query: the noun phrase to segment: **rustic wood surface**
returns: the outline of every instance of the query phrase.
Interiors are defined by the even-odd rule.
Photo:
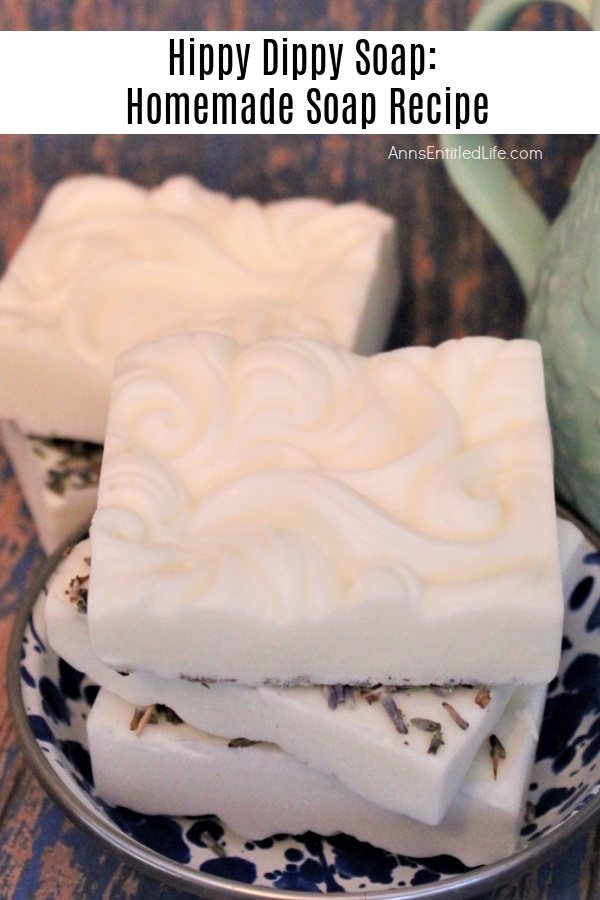
[[[177,172],[190,172],[210,186],[236,194],[249,193],[262,199],[309,194],[340,200],[361,198],[397,215],[401,228],[399,251],[404,285],[389,345],[433,343],[450,336],[479,333],[515,336],[520,331],[525,305],[515,279],[503,257],[450,186],[440,162],[387,160],[390,148],[424,148],[436,142],[429,136],[192,136],[0,136],[0,266],[4,266],[19,243],[50,185],[69,173],[95,171],[121,175],[149,185]],[[176,900],[187,895],[140,876],[129,866],[119,863],[70,822],[45,795],[23,760],[8,714],[4,675],[4,662],[13,613],[41,557],[31,520],[11,471],[0,448],[0,848],[0,899],[70,900],[74,898],[156,898]],[[0,29],[289,29],[461,29],[478,6],[477,0],[321,0],[292,4],[237,0],[5,0],[0,3]],[[485,900],[599,900],[600,889],[594,834],[586,833],[555,859],[513,884],[485,896]],[[543,161],[518,163],[516,170],[548,213],[556,215],[591,138],[584,136],[510,136],[498,141],[507,148],[542,148]],[[517,27],[542,29],[583,27],[576,17],[549,3],[521,15]]]

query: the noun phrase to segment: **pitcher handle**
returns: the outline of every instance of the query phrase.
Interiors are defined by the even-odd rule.
[[[517,179],[506,162],[493,157],[493,145],[490,137],[483,135],[456,135],[440,135],[440,145],[446,152],[444,162],[449,175],[457,189],[503,250],[514,269],[526,297],[532,297],[539,262],[549,226],[547,217]],[[502,30],[509,28],[519,12],[536,0],[485,0],[469,26],[469,30]],[[600,26],[600,13],[594,14],[592,7],[593,0],[551,0],[569,7],[582,16],[592,28]],[[483,148],[479,159],[459,157],[459,149],[473,151],[477,146]]]

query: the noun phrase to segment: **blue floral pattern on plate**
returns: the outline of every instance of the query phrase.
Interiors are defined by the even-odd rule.
[[[95,794],[86,737],[85,721],[98,688],[51,652],[44,635],[43,589],[37,598],[22,636],[20,670],[21,696],[29,728],[53,772],[93,815],[114,824],[119,831],[170,861],[208,875],[221,877],[229,882],[298,892],[351,893],[378,890],[404,895],[403,889],[438,884],[453,876],[462,876],[467,884],[470,871],[459,859],[447,856],[419,860],[391,854],[345,835],[324,838],[311,833],[293,837],[281,835],[257,842],[246,841],[228,830],[213,815],[194,818],[142,815],[125,809],[109,807]],[[600,791],[600,556],[589,542],[584,543],[567,590],[566,620],[560,673],[550,686],[522,832],[525,845],[532,845],[543,835],[559,832],[568,821],[580,815]]]

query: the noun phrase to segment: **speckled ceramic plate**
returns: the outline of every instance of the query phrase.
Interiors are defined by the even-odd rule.
[[[582,543],[568,592],[561,672],[550,688],[538,751],[530,787],[527,823],[523,824],[524,849],[495,864],[470,870],[458,859],[446,856],[420,860],[396,856],[344,835],[326,839],[310,833],[293,837],[280,835],[258,842],[248,842],[224,828],[215,817],[183,818],[142,815],[106,805],[94,792],[84,724],[97,688],[55,656],[46,643],[43,618],[44,586],[59,558],[57,554],[47,562],[23,605],[13,633],[9,657],[8,686],[17,729],[31,763],[45,788],[76,822],[135,865],[165,881],[212,900],[237,897],[291,900],[330,893],[343,893],[352,898],[421,898],[465,898],[494,887],[523,868],[535,865],[600,813],[600,608],[600,555],[597,542],[588,533]]]

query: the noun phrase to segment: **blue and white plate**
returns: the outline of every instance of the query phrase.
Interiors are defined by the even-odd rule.
[[[144,815],[106,805],[94,792],[86,735],[85,721],[97,688],[56,656],[46,643],[43,616],[44,586],[60,556],[51,557],[24,603],[12,636],[9,665],[9,693],[17,728],[32,765],[46,789],[80,825],[144,871],[198,895],[212,898],[261,898],[291,900],[332,892],[360,899],[368,890],[370,900],[400,898],[467,897],[491,888],[554,852],[560,843],[600,813],[600,552],[590,539],[582,539],[569,585],[561,671],[550,687],[523,827],[524,849],[493,865],[470,870],[457,858],[414,859],[393,855],[347,836],[324,838],[311,833],[293,837],[281,835],[251,843],[226,830],[215,817],[188,818]]]

